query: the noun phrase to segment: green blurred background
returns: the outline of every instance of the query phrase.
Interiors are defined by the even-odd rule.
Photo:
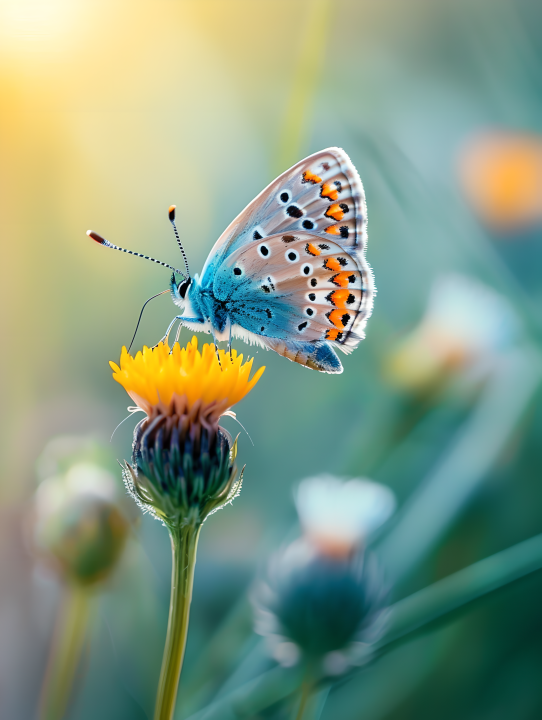
[[[537,394],[542,296],[542,6],[535,0],[380,0],[347,0],[109,0],[0,0],[0,203],[2,319],[0,531],[0,717],[15,720],[33,718],[59,593],[58,583],[32,560],[21,529],[36,482],[35,461],[51,436],[90,432],[105,443],[126,412],[127,396],[112,380],[108,364],[129,341],[143,301],[168,286],[168,273],[148,263],[103,250],[85,237],[90,227],[117,244],[179,264],[166,208],[176,203],[178,224],[193,272],[200,270],[215,240],[230,221],[274,176],[307,154],[329,146],[343,147],[359,170],[368,197],[369,257],[379,291],[364,344],[343,361],[345,372],[339,377],[319,375],[259,349],[254,362],[268,366],[261,383],[236,410],[255,443],[241,435],[240,461],[247,464],[243,492],[233,505],[210,519],[202,534],[186,663],[187,675],[267,558],[296,523],[291,491],[300,478],[320,472],[371,477],[395,489],[406,527],[421,528],[419,546],[382,541],[396,598],[542,530],[541,448],[542,412]],[[425,718],[528,719],[542,717],[542,664],[541,579],[538,574],[485,601],[448,625],[405,645],[331,693],[322,717],[367,720]],[[134,533],[118,571],[96,604],[70,719],[151,717],[167,618],[170,554],[166,530],[146,516]],[[475,369],[461,343],[433,374],[416,378],[416,353],[404,356],[405,341],[423,317],[434,282],[445,273],[460,273],[497,291],[516,319],[516,330],[482,360],[492,368]],[[431,505],[416,504],[458,439],[476,431],[476,417],[482,428],[445,484],[432,484]],[[148,306],[136,345],[156,343],[174,313],[166,295]],[[234,666],[251,644],[249,610],[225,651]],[[111,457],[128,458],[133,419],[116,431]],[[475,478],[454,500],[455,475]],[[509,373],[492,373],[504,357],[518,362]],[[443,327],[429,338],[441,355]],[[478,452],[491,456],[482,472],[477,470]],[[204,703],[216,687],[200,692]],[[254,354],[238,340],[237,349]]]

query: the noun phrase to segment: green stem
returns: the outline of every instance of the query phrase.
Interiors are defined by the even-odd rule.
[[[310,695],[312,686],[308,681],[304,681],[301,687],[300,700],[297,711],[294,709],[295,720],[302,720],[304,716]]]
[[[172,573],[170,603],[168,625],[155,709],[154,720],[172,720],[174,712],[181,670],[184,656],[189,620],[197,546],[201,525],[190,524],[180,528],[170,529],[170,534],[172,549]]]
[[[89,608],[89,597],[88,590],[76,585],[66,587],[63,600],[59,607],[53,638],[40,698],[40,720],[59,720],[64,716],[68,703],[74,679],[84,642],[88,622]]]

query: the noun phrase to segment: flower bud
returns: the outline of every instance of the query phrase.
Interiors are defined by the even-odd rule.
[[[331,675],[342,674],[350,665],[361,664],[371,655],[371,646],[382,632],[385,618],[385,588],[374,557],[364,549],[368,536],[388,519],[396,507],[394,495],[387,487],[367,480],[356,479],[347,481],[324,475],[301,481],[296,494],[296,505],[304,535],[274,556],[270,564],[267,577],[255,590],[256,631],[265,636],[275,659],[285,665],[293,665],[301,661],[308,663],[316,672]]]
[[[132,464],[125,463],[124,476],[126,485],[130,493],[144,511],[148,511],[169,526],[178,526],[187,521],[199,524],[210,514],[234,498],[241,489],[242,473],[239,477],[236,465],[237,443],[227,431],[217,425],[201,422],[196,412],[167,415],[153,411],[150,416],[141,421],[135,428],[132,458]]]
[[[361,664],[371,656],[371,644],[381,635],[385,617],[383,585],[372,556],[330,557],[318,553],[316,549],[303,539],[292,544],[274,557],[269,569],[267,581],[259,586],[254,596],[256,611],[256,631],[266,637],[272,654],[282,665],[293,665],[302,660],[309,663],[323,674],[334,675],[343,673],[349,666]]]
[[[79,463],[72,466],[66,474],[48,478],[41,483],[36,493],[33,512],[32,535],[33,544],[38,554],[64,578],[82,585],[91,585],[103,579],[111,572],[120,556],[129,530],[129,521],[121,510],[115,496],[115,481],[112,475],[101,467],[88,463]]]

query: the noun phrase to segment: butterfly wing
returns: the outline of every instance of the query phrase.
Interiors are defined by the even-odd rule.
[[[231,319],[236,334],[265,345],[302,364],[331,372],[340,372],[342,367],[331,346],[350,352],[364,336],[364,327],[372,310],[374,290],[372,272],[365,259],[367,215],[363,187],[357,171],[344,151],[338,148],[329,148],[308,157],[285,172],[260,193],[230,225],[216,243],[203,269],[201,287],[210,290],[219,301],[229,297],[228,305],[234,308]],[[301,267],[310,264],[311,276],[302,275]],[[286,259],[289,251],[298,257],[296,261]],[[232,274],[235,267],[241,268],[242,276]],[[349,320],[343,324],[338,311]],[[262,247],[267,247],[269,255],[262,255]],[[312,316],[307,315],[309,307],[315,312]],[[316,301],[309,300],[309,295],[315,295]],[[308,284],[315,279],[317,287]],[[268,276],[274,283],[265,283]],[[270,319],[266,309],[274,314]]]
[[[226,258],[216,274],[213,289],[216,299],[228,306],[234,334],[248,341],[262,344],[303,365],[329,372],[340,372],[343,368],[332,349],[333,345],[349,353],[363,338],[363,330],[366,319],[362,317],[369,289],[365,282],[363,269],[355,254],[350,254],[336,242],[305,232],[285,233],[268,237],[248,246],[239,248]]]

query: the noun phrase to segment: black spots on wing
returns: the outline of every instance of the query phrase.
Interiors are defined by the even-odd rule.
[[[267,279],[272,290],[275,291],[275,285],[274,285],[270,276],[268,276]]]
[[[329,250],[329,245],[322,243],[317,246],[322,250]]]
[[[255,230],[253,234],[253,239],[256,240],[262,239],[263,236],[256,230]]]
[[[259,247],[259,251],[262,257],[266,257],[268,256],[270,252],[268,247],[266,245],[262,245]]]
[[[348,261],[346,258],[342,257],[337,257],[337,260],[341,266],[345,267],[348,263]]]
[[[288,259],[293,262],[295,262],[298,258],[298,254],[293,251],[292,251],[288,253]]]
[[[340,203],[339,206],[340,208],[345,214],[349,212],[349,206],[345,203]]]
[[[348,238],[349,234],[349,228],[346,226],[342,226],[339,228],[341,237],[345,239]]]
[[[311,266],[307,264],[308,265],[303,266],[302,270],[304,275],[310,275],[311,271]]]
[[[308,220],[303,221],[302,225],[305,229],[309,230],[313,229],[314,225],[314,223],[312,220],[306,219]]]
[[[234,267],[233,271],[234,275],[239,276],[243,273],[242,272],[241,268],[237,267]]]
[[[341,317],[341,321],[344,327],[345,326],[348,324],[348,323],[350,319],[350,315],[347,313],[346,313]]]
[[[262,332],[266,331],[265,330],[265,327],[262,326],[260,330]]]
[[[298,325],[298,331],[300,332],[306,328],[308,324],[306,320]]]
[[[335,338],[335,341],[341,341],[343,336],[343,334],[342,332],[338,332]]]
[[[308,316],[311,317],[314,315],[314,309],[309,307],[305,311]]]
[[[316,299],[316,297],[315,293],[310,293],[308,296],[308,297],[310,301],[315,301]]]
[[[286,244],[288,244],[296,241],[296,240],[295,236],[291,235],[285,235],[283,236],[282,237],[282,241]]]
[[[266,285],[262,285],[261,288],[265,293],[269,293],[271,292],[270,288]]]
[[[349,278],[348,279],[349,283],[355,283],[356,279],[355,275],[351,275],[347,277]]]
[[[354,295],[351,293],[350,293],[346,301],[346,304],[352,304],[354,303],[356,299]]]
[[[265,311],[269,319],[270,319],[274,316],[273,315],[272,311],[268,308],[267,307]]]
[[[291,206],[287,207],[286,212],[289,216],[295,218],[299,218],[303,216],[303,212],[298,206],[294,205],[289,205]]]
[[[283,192],[280,194],[280,198],[281,202],[286,203],[290,200],[290,196],[288,192]]]
[[[310,283],[312,287],[316,287],[317,285],[317,280],[316,278],[312,278],[310,282]]]
[[[337,188],[338,192],[342,192],[342,184],[340,181],[336,180],[335,182],[334,180],[334,184]]]

